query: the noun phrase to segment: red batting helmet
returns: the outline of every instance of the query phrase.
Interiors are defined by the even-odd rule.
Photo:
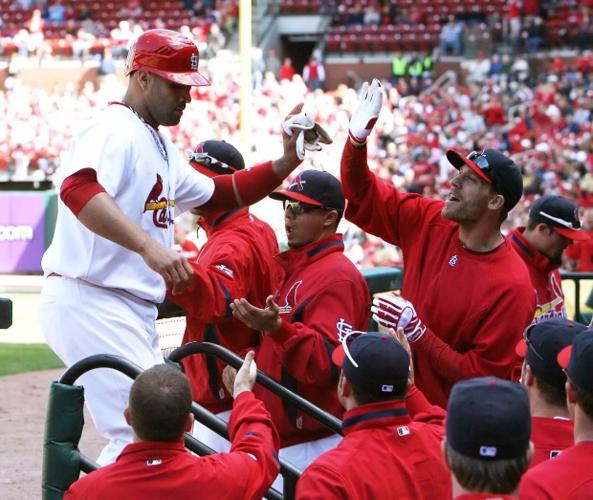
[[[203,75],[198,72],[199,52],[195,44],[186,37],[175,31],[163,29],[152,29],[141,34],[131,47],[126,62],[126,76],[137,70],[150,72],[175,83],[190,86],[199,86],[210,85],[210,83]]]

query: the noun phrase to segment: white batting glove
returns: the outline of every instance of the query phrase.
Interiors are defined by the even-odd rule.
[[[364,144],[374,125],[378,117],[383,101],[383,90],[379,79],[373,79],[371,85],[366,82],[362,85],[358,98],[358,105],[350,120],[349,129],[349,135],[351,140],[356,144],[360,145]]]
[[[327,144],[331,144],[332,141],[328,134],[320,125],[316,123],[307,112],[302,112],[288,119],[283,125],[284,132],[291,137],[294,133],[298,134],[296,146],[296,152],[298,157],[301,161],[304,159],[306,150],[313,151],[317,151],[321,150],[321,143]]]
[[[425,332],[426,328],[422,323],[416,312],[412,303],[397,294],[391,293],[390,294],[375,298],[371,307],[372,317],[377,323],[387,328],[394,328],[392,329],[402,328],[409,343],[413,343],[419,340]]]

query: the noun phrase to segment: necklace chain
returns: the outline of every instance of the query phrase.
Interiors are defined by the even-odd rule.
[[[148,123],[146,121],[134,108],[125,103],[121,103],[133,112],[149,131],[158,149],[160,154],[164,161],[168,164],[168,154],[164,143],[161,136],[155,128]]]

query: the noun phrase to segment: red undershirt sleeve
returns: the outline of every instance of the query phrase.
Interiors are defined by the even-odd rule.
[[[250,205],[262,199],[269,194],[277,187],[281,184],[281,179],[278,178],[272,168],[272,162],[270,161],[252,167],[248,170],[241,170],[236,172],[232,175],[221,175],[213,178],[215,188],[211,198],[202,207],[209,210],[228,210],[242,206]]]
[[[97,180],[97,172],[91,168],[86,168],[80,170],[69,176],[63,182],[60,191],[60,197],[66,206],[77,216],[88,202],[92,198],[96,195],[106,191],[103,187]]]

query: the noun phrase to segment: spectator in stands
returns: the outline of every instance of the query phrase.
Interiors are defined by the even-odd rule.
[[[380,181],[368,168],[366,141],[381,109],[384,91],[376,79],[371,86],[365,85],[360,94],[358,106],[350,119],[349,138],[344,147],[341,165],[341,175],[348,204],[346,218],[366,231],[402,248],[406,268],[401,297],[393,294],[374,301],[373,316],[383,327],[403,327],[413,350],[417,384],[431,403],[445,407],[452,384],[457,381],[487,374],[510,378],[518,374],[519,360],[514,351],[514,346],[533,317],[535,299],[527,268],[501,233],[501,225],[508,213],[521,199],[523,190],[521,170],[511,159],[494,149],[471,153],[466,157],[453,150],[447,151],[447,160],[460,172],[450,181],[450,192],[445,202],[412,194],[402,193],[394,186]],[[487,281],[476,281],[476,276],[489,276]]]
[[[303,80],[309,89],[315,91],[313,90],[323,89],[325,81],[325,69],[321,61],[316,59],[315,57],[311,57],[308,63],[304,66],[303,73]]]
[[[481,498],[514,499],[516,495],[521,477],[528,467],[533,453],[533,446],[530,441],[531,427],[529,402],[526,390],[517,384],[493,377],[483,377],[458,382],[453,388],[449,402],[446,423],[446,435],[443,451],[444,459],[452,474],[454,498]]]
[[[584,499],[593,497],[593,369],[593,330],[589,329],[576,335],[571,346],[565,348],[558,356],[559,365],[566,369],[567,378],[566,391],[569,410],[574,419],[574,445],[566,449],[558,456],[551,460],[546,461],[529,470],[521,480],[520,498],[527,500],[544,498],[548,499]]]
[[[368,321],[369,294],[365,279],[343,253],[344,247],[342,235],[336,233],[345,203],[340,182],[329,173],[316,170],[306,170],[292,180],[288,189],[275,192],[270,197],[283,201],[285,225],[289,249],[277,256],[286,277],[275,294],[267,298],[265,309],[256,308],[243,298],[232,303],[233,315],[252,329],[264,332],[258,352],[258,363],[263,371],[315,404],[339,417],[343,413],[335,390],[338,374],[328,354],[348,332],[365,329]],[[256,388],[256,393],[266,404],[279,431],[282,447],[279,455],[303,469],[319,454],[335,446],[340,438],[322,425],[269,391]]]
[[[296,71],[292,63],[292,59],[289,57],[285,57],[279,71],[278,76],[278,80],[292,80],[292,77],[295,75]]]
[[[205,341],[221,345],[239,354],[249,347],[258,347],[260,331],[249,328],[233,317],[229,306],[234,298],[246,297],[255,307],[265,307],[265,298],[274,292],[280,283],[281,270],[274,258],[278,251],[276,236],[270,226],[251,214],[249,207],[227,211],[206,212],[199,209],[192,210],[193,214],[198,216],[197,225],[207,233],[207,241],[190,264],[194,271],[191,284],[183,293],[174,295],[169,291],[168,298],[185,309],[187,320],[187,326],[183,339],[183,344],[194,341]],[[224,390],[222,379],[224,363],[211,356],[190,356],[183,361],[185,372],[191,380],[193,399],[228,422],[232,403],[231,395]],[[225,141],[210,140],[202,142],[192,151],[188,151],[189,162],[195,170],[211,178],[220,175],[227,175],[245,168],[244,158],[235,147]],[[208,428],[198,423],[194,430],[194,435],[207,445],[215,447],[218,435],[213,442],[209,441],[213,434]]]
[[[66,18],[66,7],[63,3],[63,0],[54,0],[54,2],[47,7],[47,21],[55,23],[61,23],[65,22]]]
[[[580,272],[593,272],[593,207],[589,207],[584,210],[582,228],[590,237],[588,239],[580,241],[576,241],[566,249],[565,254],[569,268],[573,271]]]
[[[534,444],[534,455],[530,467],[556,456],[573,444],[573,424],[568,411],[566,400],[566,377],[556,358],[560,351],[571,344],[575,336],[586,329],[585,325],[562,318],[556,318],[531,325],[525,330],[523,338],[516,346],[517,354],[524,359],[521,377],[521,382],[528,390],[532,420],[532,432],[531,439]]]
[[[527,226],[516,228],[511,235],[512,245],[529,269],[530,277],[536,293],[536,308],[534,318],[535,323],[556,317],[567,317],[559,270],[562,263],[563,252],[572,242],[588,240],[591,236],[586,232],[581,230],[577,207],[567,198],[555,195],[547,195],[537,199],[530,208]]]
[[[527,26],[526,33],[525,48],[528,53],[535,53],[545,44],[547,36],[547,30],[541,17],[535,17]]]
[[[280,68],[281,66],[279,58],[277,56],[275,49],[269,49],[267,55],[265,59],[265,71],[273,74],[277,79],[279,76]]]
[[[463,49],[463,24],[455,20],[455,16],[450,15],[447,22],[442,28],[439,36],[440,44],[440,49],[443,54],[449,54],[458,55],[462,53]]]
[[[443,499],[450,498],[451,486],[450,477],[441,460],[441,444],[444,432],[444,411],[437,407],[429,407],[432,411],[410,418],[404,402],[407,393],[410,358],[403,346],[391,334],[354,332],[342,339],[341,345],[334,350],[332,360],[341,370],[337,391],[340,402],[346,410],[342,425],[345,438],[335,448],[321,455],[305,470],[297,485],[297,498],[302,500],[315,498],[332,499],[426,498]]]
[[[134,443],[126,446],[115,463],[100,469],[75,482],[64,495],[65,500],[119,498],[193,498],[198,491],[202,497],[259,499],[266,492],[279,470],[276,454],[278,450],[278,438],[268,412],[251,391],[255,383],[256,369],[253,352],[249,352],[233,380],[230,372],[227,383],[234,399],[232,416],[229,425],[229,432],[233,445],[229,454],[199,457],[185,450],[183,442],[185,432],[190,430],[193,423],[191,388],[187,377],[180,371],[168,365],[157,365],[141,373],[131,387],[128,406],[125,411],[126,420],[134,431]]]

